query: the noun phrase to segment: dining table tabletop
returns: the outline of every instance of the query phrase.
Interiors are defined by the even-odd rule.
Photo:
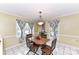
[[[40,45],[46,44],[49,40],[46,38],[41,38],[39,39],[35,38],[32,40],[35,44]]]

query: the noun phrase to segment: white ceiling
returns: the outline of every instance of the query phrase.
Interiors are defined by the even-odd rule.
[[[0,4],[0,10],[6,11],[10,13],[22,16],[27,17],[31,19],[39,19],[38,16],[39,18],[39,13],[37,13],[41,10],[43,13],[42,14],[42,18],[46,20],[46,19],[51,20],[56,17],[66,15],[72,14],[78,12],[79,12],[79,4],[53,4],[49,3],[51,4],[45,4],[47,3],[43,4],[45,3],[41,4],[43,3],[37,4],[31,4],[33,3],[29,4],[20,4],[16,3],[18,4]]]

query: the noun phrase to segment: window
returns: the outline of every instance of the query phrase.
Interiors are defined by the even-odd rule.
[[[31,33],[31,29],[28,23],[26,23],[23,29],[22,28],[23,34],[21,32],[21,30],[19,26],[17,20],[16,23],[16,37],[19,38],[21,37],[21,33],[24,38],[26,35],[27,34]]]
[[[21,36],[21,31],[17,21],[16,22],[16,37],[20,38]]]
[[[50,36],[53,37],[54,36],[54,32],[52,27],[50,25]]]
[[[31,33],[31,29],[28,23],[26,23],[24,28],[23,31],[23,35],[25,38],[26,34],[27,34]]]

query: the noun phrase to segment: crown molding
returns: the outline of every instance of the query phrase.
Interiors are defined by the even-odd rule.
[[[0,12],[5,14],[17,17],[19,19],[24,20],[28,19],[29,20],[32,19],[25,16],[22,16],[14,13],[1,10],[0,11]],[[75,14],[79,14],[79,11],[75,12],[73,12],[61,15],[53,17],[51,18],[54,19],[60,19],[62,17],[70,16]]]
[[[69,16],[77,14],[79,14],[79,11],[75,12],[73,12],[62,15],[58,16],[57,17],[58,18]],[[56,17],[55,17],[55,18],[56,18]]]
[[[29,19],[31,19],[24,16],[18,15],[14,13],[1,10],[0,9],[0,13],[3,13],[9,15],[14,16],[21,19],[26,19],[24,20]]]

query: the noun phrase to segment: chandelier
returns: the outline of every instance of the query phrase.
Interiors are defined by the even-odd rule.
[[[43,25],[44,23],[42,20],[42,15],[41,17],[42,11],[39,11],[40,16],[39,14],[40,21],[39,19],[38,24],[39,25]]]

